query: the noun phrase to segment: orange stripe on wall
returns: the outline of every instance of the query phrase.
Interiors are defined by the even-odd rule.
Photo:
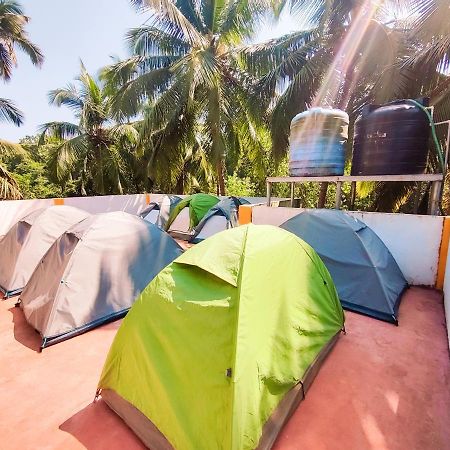
[[[57,198],[53,199],[54,203],[54,205],[64,205],[64,198]]]
[[[146,193],[146,203],[147,205],[150,204],[150,194]]]
[[[248,224],[252,222],[252,207],[248,205],[240,205],[239,208],[239,224],[242,225]]]
[[[439,254],[438,271],[436,285],[436,289],[443,289],[445,276],[446,266],[448,253],[450,233],[450,217],[445,217],[444,221],[441,242]]]

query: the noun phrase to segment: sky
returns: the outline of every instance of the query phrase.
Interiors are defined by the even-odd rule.
[[[49,105],[47,95],[50,90],[65,86],[75,78],[79,72],[81,59],[90,73],[97,74],[100,68],[110,63],[112,56],[126,57],[128,53],[125,44],[124,37],[127,30],[140,25],[148,18],[148,14],[137,13],[128,0],[21,0],[25,13],[31,20],[26,28],[32,41],[38,45],[44,53],[45,61],[41,69],[34,67],[25,55],[18,53],[18,66],[15,70],[11,81],[7,83],[0,82],[0,98],[12,99],[25,115],[25,123],[20,127],[0,122],[0,138],[15,142],[27,135],[36,134],[40,124],[52,121],[73,121],[72,113],[67,109]],[[297,26],[295,19],[285,12],[278,23],[267,20],[262,26],[254,41],[262,41],[279,36],[295,30]]]

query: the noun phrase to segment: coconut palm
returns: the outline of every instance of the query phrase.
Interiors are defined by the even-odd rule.
[[[13,200],[22,198],[17,182],[4,166],[0,162],[0,199],[13,199]],[[13,154],[22,153],[23,151],[22,147],[18,144],[14,144],[0,139],[0,157],[7,156]]]
[[[0,199],[19,199],[21,196],[17,183],[13,177],[4,166],[0,162]],[[0,122],[4,121],[11,122],[18,126],[22,124],[23,120],[23,116],[20,110],[9,100],[0,98]],[[0,158],[8,155],[12,153],[16,153],[22,151],[21,145],[11,143],[0,139]]]
[[[11,77],[12,71],[17,62],[16,50],[19,49],[27,55],[34,65],[40,66],[44,58],[39,48],[29,40],[25,27],[29,21],[28,17],[24,15],[23,9],[19,3],[13,0],[0,0],[0,77],[8,81]]]
[[[151,153],[149,170],[155,172],[152,168],[156,167],[176,184],[186,166],[185,162],[189,155],[197,155],[202,162],[207,161],[213,169],[218,194],[225,194],[225,177],[227,155],[246,151],[256,159],[263,149],[258,135],[264,127],[264,116],[254,94],[254,78],[242,64],[242,55],[245,42],[253,33],[269,4],[264,0],[235,1],[151,0],[133,0],[137,7],[150,12],[150,19],[145,25],[129,32],[127,39],[133,54],[128,60],[115,63],[104,71],[103,76],[109,86],[120,88],[113,100],[113,107],[118,118],[142,115],[141,138]]]
[[[299,19],[310,28],[303,33],[303,43],[297,39],[302,33],[284,36],[275,42],[262,43],[247,50],[246,66],[255,68],[261,76],[260,89],[269,99],[276,97],[271,113],[272,146],[274,154],[279,158],[285,155],[288,147],[289,124],[295,114],[315,105],[337,107],[349,111],[352,123],[365,103],[384,102],[400,98],[430,96],[439,119],[449,115],[450,83],[448,74],[450,67],[449,43],[450,29],[450,11],[447,0],[387,0],[380,2],[349,0],[293,0],[290,6]],[[377,186],[381,189],[374,206],[386,209],[406,198],[411,186],[396,185],[389,187],[391,196],[386,194],[386,186]],[[327,184],[323,185],[319,206],[324,204]],[[284,89],[280,92],[279,87],[282,82]]]
[[[0,199],[19,199],[21,196],[17,183],[13,177],[4,166],[0,165]],[[11,122],[18,126],[22,125],[23,119],[23,115],[14,104],[11,100],[0,98],[0,122],[6,121],[7,122]],[[11,143],[0,139],[0,160],[4,156],[14,153],[22,152],[23,150],[20,145]]]
[[[44,144],[46,136],[59,139],[61,143],[53,148],[49,164],[55,180],[62,185],[75,176],[81,178],[81,194],[86,195],[88,190],[95,194],[122,193],[125,180],[126,165],[123,153],[127,151],[132,151],[138,136],[136,128],[130,123],[114,123],[112,119],[110,100],[101,83],[94,79],[81,63],[81,73],[77,80],[77,84],[71,84],[64,88],[54,90],[49,93],[49,102],[57,106],[65,106],[71,109],[74,113],[79,123],[63,122],[51,122],[41,125],[40,129],[41,135],[40,144]]]
[[[10,80],[13,67],[17,64],[16,49],[18,48],[28,55],[34,65],[41,65],[43,61],[43,56],[38,47],[30,41],[24,28],[29,20],[23,13],[23,11],[19,3],[9,0],[0,0],[0,78],[6,81]],[[0,164],[0,199],[13,199],[22,198],[17,184],[12,175]],[[4,98],[0,98],[0,121],[13,122],[16,126],[20,126],[23,122],[23,113],[16,107],[12,101]],[[0,140],[0,157],[12,152],[22,151],[21,146]]]

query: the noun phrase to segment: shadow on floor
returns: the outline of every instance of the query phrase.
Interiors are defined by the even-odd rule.
[[[12,314],[12,319],[14,327],[14,336],[16,340],[23,345],[37,352],[40,352],[40,348],[42,341],[42,339],[38,332],[31,327],[27,322],[21,308],[13,306],[7,310]]]
[[[145,449],[145,447],[132,431],[126,425],[119,416],[118,416],[108,407],[102,399],[90,404],[78,412],[59,426],[59,429],[70,434],[74,437],[88,450],[98,450],[102,449],[115,450],[138,450]]]

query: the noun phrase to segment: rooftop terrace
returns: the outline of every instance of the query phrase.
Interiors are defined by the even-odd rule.
[[[450,449],[450,363],[442,296],[438,291],[415,287],[407,291],[401,304],[399,327],[348,312],[346,316],[347,334],[342,336],[322,367],[305,400],[300,405],[280,435],[274,448],[278,450],[320,449],[375,449],[379,450]],[[115,322],[38,352],[41,340],[38,335],[25,321],[21,310],[14,307],[15,298],[0,302],[0,432],[2,449],[125,449],[130,450],[144,448],[136,436],[102,401],[92,403],[101,369],[108,349],[121,322]]]

